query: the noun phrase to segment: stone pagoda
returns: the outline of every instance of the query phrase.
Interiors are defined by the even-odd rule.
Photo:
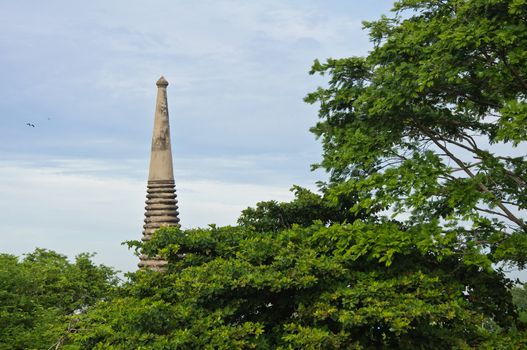
[[[167,100],[167,90],[168,83],[163,76],[157,82],[157,93],[150,161],[148,182],[147,187],[145,221],[142,240],[146,241],[150,239],[155,230],[161,227],[170,226],[179,226],[179,215],[175,190],[172,156],[170,137],[169,118]],[[157,257],[150,257],[143,254],[140,257],[139,267],[155,270],[162,270],[165,266],[167,262]]]

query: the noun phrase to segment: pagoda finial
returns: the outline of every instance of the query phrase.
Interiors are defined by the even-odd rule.
[[[167,87],[169,85],[168,81],[163,77],[165,76],[161,76],[156,83],[157,86],[160,87]]]
[[[147,194],[144,230],[142,240],[146,241],[150,239],[155,230],[161,227],[170,226],[179,226],[179,216],[175,188],[173,169],[170,134],[169,119],[166,88],[169,84],[162,75],[156,84],[158,86],[151,151],[149,174],[147,188]],[[151,257],[141,254],[140,259],[139,267],[144,267],[156,270],[162,270],[167,262],[156,257]]]

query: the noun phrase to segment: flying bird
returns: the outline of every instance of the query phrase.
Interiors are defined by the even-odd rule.
[[[36,126],[34,124],[27,122],[26,121],[26,125],[34,128]]]

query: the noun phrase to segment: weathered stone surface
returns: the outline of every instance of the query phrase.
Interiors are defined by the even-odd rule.
[[[169,84],[163,76],[156,83],[158,89],[157,94],[152,141],[151,154],[147,189],[144,226],[142,241],[148,241],[157,228],[168,226],[178,226],[180,221],[175,190],[170,134],[168,109],[166,88]],[[138,267],[161,271],[165,268],[167,262],[157,257],[151,257],[141,254]]]

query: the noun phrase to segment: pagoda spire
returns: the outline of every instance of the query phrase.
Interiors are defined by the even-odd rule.
[[[172,226],[179,226],[179,215],[175,190],[172,156],[170,137],[169,119],[166,87],[167,89],[168,83],[162,75],[157,82],[157,94],[149,172],[147,187],[145,221],[142,240],[145,241],[150,240],[154,231],[161,227]],[[139,267],[149,268],[155,270],[159,270],[163,269],[167,262],[156,257],[150,257],[142,254],[140,257]]]

